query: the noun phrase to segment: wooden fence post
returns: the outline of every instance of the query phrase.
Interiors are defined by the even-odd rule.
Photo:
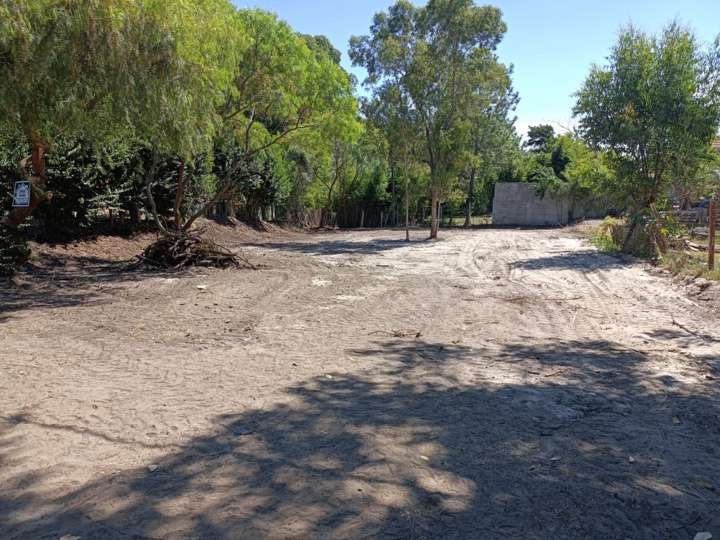
[[[708,267],[711,271],[715,269],[715,252],[716,236],[717,214],[717,203],[716,198],[712,198],[709,206],[708,227]]]

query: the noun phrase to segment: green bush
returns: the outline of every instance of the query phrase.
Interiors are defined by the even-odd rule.
[[[641,258],[657,260],[677,243],[682,233],[682,227],[673,216],[661,216],[653,218],[648,212],[633,216],[637,223],[628,239],[629,226],[628,221],[624,219],[609,217],[605,219],[601,225],[593,230],[591,234],[591,241],[600,251],[615,252],[624,252]]]
[[[9,276],[15,273],[17,269],[27,262],[30,256],[30,250],[22,232],[15,229],[0,225],[0,276]]]
[[[627,226],[624,220],[611,217],[607,217],[600,225],[591,232],[591,241],[599,250],[607,252],[616,253],[621,252]]]

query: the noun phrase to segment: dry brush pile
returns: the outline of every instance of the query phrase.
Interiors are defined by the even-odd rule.
[[[157,268],[168,268],[177,269],[198,266],[226,268],[254,267],[246,259],[226,248],[202,236],[202,231],[195,231],[191,233],[164,234],[156,241],[145,249],[139,259],[144,263]]]

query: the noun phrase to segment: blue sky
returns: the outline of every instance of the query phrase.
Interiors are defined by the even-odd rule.
[[[579,88],[591,64],[603,62],[621,27],[630,22],[649,32],[658,32],[670,20],[677,19],[694,29],[701,40],[709,42],[720,33],[720,0],[696,0],[680,1],[662,0],[546,1],[499,0],[491,3],[502,9],[509,30],[498,52],[502,61],[515,66],[514,84],[522,99],[516,112],[518,132],[524,133],[528,125],[551,123],[558,129],[571,125],[572,94]],[[238,6],[262,8],[277,14],[299,32],[326,35],[343,54],[343,66],[351,68],[347,53],[349,36],[366,34],[374,13],[387,8],[393,2],[383,0],[234,0]],[[364,78],[362,70],[352,69],[360,81]]]

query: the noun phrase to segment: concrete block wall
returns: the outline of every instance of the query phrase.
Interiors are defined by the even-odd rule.
[[[495,187],[493,206],[493,225],[535,226],[554,226],[567,224],[569,219],[569,206],[567,201],[555,198],[552,194],[548,193],[542,198],[536,194],[536,185],[528,183],[497,183]]]

